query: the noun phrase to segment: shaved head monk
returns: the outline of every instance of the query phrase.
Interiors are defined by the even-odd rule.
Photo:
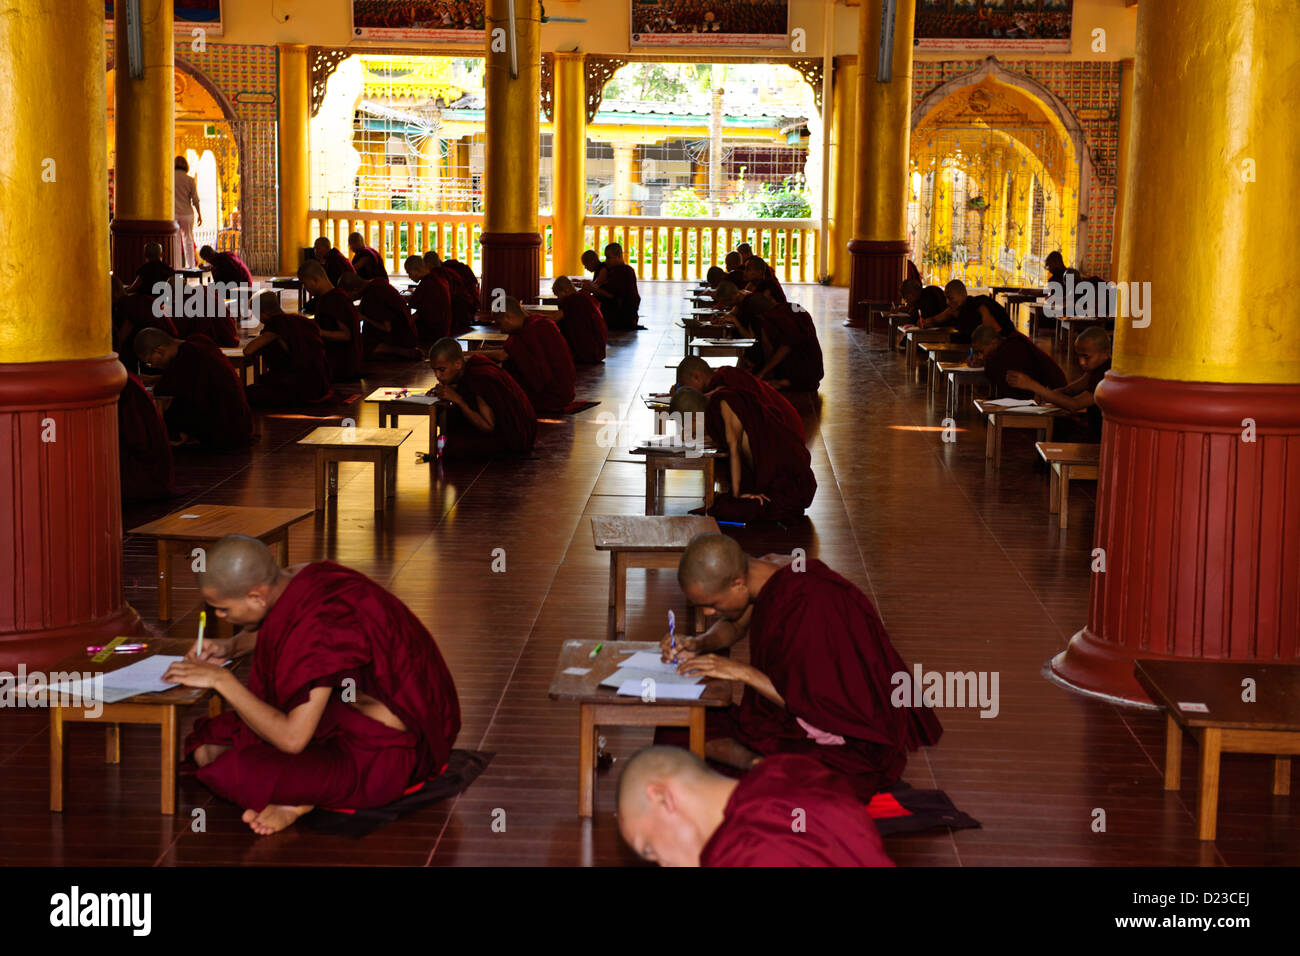
[[[670,867],[801,866],[892,866],[871,816],[844,780],[810,758],[798,755],[778,755],[766,758],[739,780],[720,775],[688,750],[657,746],[642,749],[628,761],[619,779],[617,816],[623,840],[643,859]]]
[[[739,288],[745,284],[743,262],[739,252],[734,251],[728,253],[724,259],[724,264],[727,275],[727,279]]]
[[[162,372],[153,386],[155,396],[169,399],[163,417],[175,444],[198,444],[210,450],[230,450],[247,446],[253,438],[252,416],[241,378],[217,345],[205,336],[196,335],[180,340],[158,329],[145,329],[136,336],[134,345],[140,362]]]
[[[198,768],[198,779],[220,796],[244,808],[243,820],[258,834],[267,835],[286,828],[315,807],[358,809],[384,806],[400,798],[406,789],[444,771],[460,726],[460,704],[452,677],[430,632],[401,601],[361,573],[328,561],[281,569],[269,548],[258,540],[232,534],[207,550],[204,572],[197,575],[203,597],[219,617],[243,628],[230,640],[205,640],[202,655],[191,654],[172,664],[164,679],[219,692],[230,709],[215,718],[198,719],[184,751]],[[254,658],[247,688],[219,662],[250,651]]]
[[[558,326],[568,344],[575,364],[599,364],[606,358],[607,328],[598,302],[590,293],[576,288],[568,276],[560,276],[554,281],[552,290],[558,301],[563,318]]]
[[[678,386],[685,386],[707,395],[720,388],[725,388],[733,391],[754,393],[760,402],[779,409],[782,418],[789,430],[797,434],[802,442],[805,437],[804,425],[797,411],[787,398],[767,383],[759,380],[749,371],[733,366],[720,366],[715,370],[700,356],[688,356],[678,364],[676,376]]]
[[[479,293],[476,279],[468,267],[454,260],[443,261],[436,251],[430,250],[423,254],[424,262],[433,275],[439,276],[448,286],[450,301],[450,335],[457,336],[470,330],[479,307]]]
[[[314,260],[322,266],[332,285],[336,285],[340,276],[346,272],[355,272],[354,267],[347,257],[334,247],[328,238],[322,236],[316,239],[313,246]]]
[[[742,274],[745,281],[745,289],[749,292],[763,292],[778,303],[785,303],[788,299],[773,271],[762,258],[750,257],[746,262],[743,268]]]
[[[136,335],[142,330],[148,328],[159,328],[175,338],[178,334],[174,324],[161,308],[155,308],[156,298],[150,293],[130,293],[116,276],[110,276],[110,283],[112,292],[111,321],[114,350],[130,374],[139,371],[139,364],[134,345]]]
[[[266,290],[258,295],[256,302],[263,324],[263,330],[258,337],[247,343],[242,351],[248,356],[262,354],[264,370],[257,383],[246,388],[249,404],[256,408],[275,408],[292,407],[325,399],[331,392],[328,361],[318,325],[310,319],[295,313],[286,313],[282,310],[278,293],[273,290]]]
[[[485,350],[482,354],[497,361],[515,378],[537,412],[560,412],[574,401],[576,372],[569,346],[556,324],[545,316],[527,313],[516,298],[506,296],[504,311],[498,314],[499,328],[509,336],[503,349]]]
[[[503,457],[526,455],[531,451],[536,437],[536,413],[527,396],[513,377],[492,360],[476,353],[465,355],[456,339],[444,338],[435,343],[428,359],[439,383],[433,390],[435,395],[455,406],[449,410],[447,440],[443,455],[450,460]]]
[[[1058,419],[1054,427],[1053,437],[1056,442],[1100,443],[1103,419],[1095,400],[1095,391],[1111,367],[1111,347],[1110,336],[1104,328],[1093,326],[1084,330],[1075,340],[1076,359],[1082,375],[1060,388],[1051,388],[1022,372],[1008,371],[1006,378],[1009,386],[1026,391],[1041,402],[1054,404],[1076,414],[1070,418]]]
[[[217,252],[213,247],[205,245],[199,249],[199,256],[211,265],[212,281],[235,285],[252,286],[252,275],[247,266],[239,256],[232,252]]]
[[[387,278],[388,272],[378,251],[367,245],[361,233],[353,231],[348,238],[349,249],[352,254],[351,263],[358,276],[366,280],[378,277]]]
[[[951,280],[944,289],[947,306],[943,312],[928,318],[922,317],[918,323],[925,328],[945,326],[955,329],[952,341],[962,344],[970,343],[970,334],[982,323],[978,302],[968,295],[965,284],[959,280]]]
[[[364,358],[407,360],[422,360],[423,356],[417,347],[418,341],[416,330],[405,298],[388,281],[386,275],[364,280],[359,274],[344,273],[337,288],[352,300],[359,300],[357,307],[363,321],[362,336],[363,354]]]
[[[668,411],[684,415],[702,414],[706,433],[715,446],[727,449],[729,474],[728,491],[715,495],[712,504],[691,513],[708,514],[720,520],[739,522],[762,521],[791,522],[799,519],[811,503],[817,488],[801,426],[794,429],[795,415],[781,403],[770,401],[767,393],[741,378],[748,373],[738,372],[729,376],[726,385],[718,381],[707,396],[687,385],[675,389]]]
[[[176,271],[162,259],[163,251],[161,244],[149,241],[144,247],[143,251],[145,260],[138,269],[134,280],[128,288],[128,292],[153,296],[158,294],[154,287],[159,283],[171,284]]]
[[[593,281],[597,277],[603,265],[598,253],[593,250],[585,250],[581,256],[581,262],[585,270],[591,273]]]
[[[408,276],[418,284],[411,290],[410,302],[419,341],[432,342],[451,335],[452,309],[450,288],[447,279],[430,268],[423,257],[413,255],[404,260],[404,268]]]
[[[361,336],[361,317],[348,295],[338,290],[327,276],[325,269],[319,262],[308,260],[299,267],[298,276],[304,287],[314,298],[311,306],[324,344],[332,382],[353,382],[361,379],[363,351]]]
[[[1018,330],[1005,335],[996,327],[985,324],[976,328],[972,334],[972,348],[977,364],[982,364],[995,396],[1025,399],[1034,398],[1033,393],[1026,389],[1016,388],[1008,383],[1007,376],[1011,371],[1022,373],[1052,389],[1062,388],[1066,383],[1065,375],[1054,359]]]
[[[793,566],[790,556],[749,557],[735,540],[716,533],[693,538],[679,562],[678,580],[687,598],[716,622],[701,636],[663,640],[664,658],[682,661],[681,672],[739,681],[746,686],[741,703],[725,711],[710,711],[706,731],[710,758],[746,769],[761,756],[802,752],[847,777],[858,799],[867,800],[879,789],[900,780],[909,750],[936,743],[943,731],[932,711],[892,705],[892,675],[908,669],[892,645],[871,601],[859,589],[814,558]],[[750,666],[716,654],[749,636]]]
[[[770,381],[775,387],[801,391],[817,391],[824,372],[822,352],[815,327],[808,311],[785,302],[776,302],[764,292],[755,292],[746,297],[740,312],[756,318],[762,361],[755,373],[760,380]]]
[[[600,303],[607,327],[611,331],[624,331],[635,330],[638,325],[640,298],[635,270],[624,261],[622,245],[610,242],[605,248],[605,261],[589,287]]]
[[[901,300],[910,317],[909,322],[916,324],[923,319],[929,319],[942,313],[948,307],[943,290],[937,286],[923,286],[919,280],[908,278],[902,283],[900,291]]]

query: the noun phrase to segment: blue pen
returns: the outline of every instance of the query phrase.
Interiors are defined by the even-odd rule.
[[[668,619],[670,638],[670,649],[673,653],[673,657],[675,661],[675,615],[671,608],[668,612]]]

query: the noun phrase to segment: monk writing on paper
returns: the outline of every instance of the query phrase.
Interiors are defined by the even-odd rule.
[[[531,451],[536,437],[536,413],[528,398],[513,377],[490,359],[476,353],[465,355],[456,339],[444,338],[435,343],[430,352],[429,362],[439,382],[433,391],[437,397],[452,404],[447,417],[447,441],[443,456],[449,460],[489,458],[525,455]]]

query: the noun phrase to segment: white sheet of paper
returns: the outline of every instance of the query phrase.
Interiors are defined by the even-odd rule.
[[[178,685],[163,682],[162,677],[172,662],[182,660],[183,656],[161,655],[152,655],[118,670],[103,675],[102,694],[97,694],[93,678],[87,678],[80,681],[62,682],[47,689],[47,693],[79,696],[82,700],[97,698],[106,703],[114,703],[141,694],[164,691]],[[18,692],[26,693],[27,689],[25,684]]]
[[[384,396],[385,400],[399,401],[413,404],[428,405],[435,405],[438,401],[437,397],[417,392],[409,393],[403,397],[397,390]]]
[[[1017,407],[1031,406],[1035,404],[1034,399],[1002,398],[993,400],[987,400],[983,403],[987,406],[1010,408]]]
[[[580,676],[584,675],[590,672],[591,668],[574,667],[570,667],[561,672],[567,675]]]
[[[1032,414],[1048,414],[1057,411],[1059,407],[1052,405],[1034,405],[1030,406],[1018,407],[1019,412]]]
[[[621,667],[599,683],[603,686],[618,688],[630,681],[635,681],[639,684],[642,679],[652,679],[659,684],[670,684],[691,685],[696,684],[702,679],[697,675],[684,675],[669,671],[651,670]]]
[[[692,700],[699,699],[705,689],[702,685],[667,684],[657,681],[652,689],[644,687],[641,680],[627,680],[618,687],[618,695],[625,696],[641,697],[650,689],[655,700]]]
[[[621,668],[655,671],[671,674],[675,674],[677,665],[671,663],[663,662],[659,653],[654,651],[643,650],[635,652],[629,657],[619,662]]]

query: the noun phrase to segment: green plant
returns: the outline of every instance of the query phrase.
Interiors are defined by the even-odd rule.
[[[756,218],[810,218],[812,214],[811,206],[803,183],[787,177],[781,185],[766,183],[760,184],[758,190],[747,200],[749,214]]]
[[[663,210],[666,215],[696,218],[709,216],[709,205],[691,187],[679,187],[671,192],[663,205]]]

